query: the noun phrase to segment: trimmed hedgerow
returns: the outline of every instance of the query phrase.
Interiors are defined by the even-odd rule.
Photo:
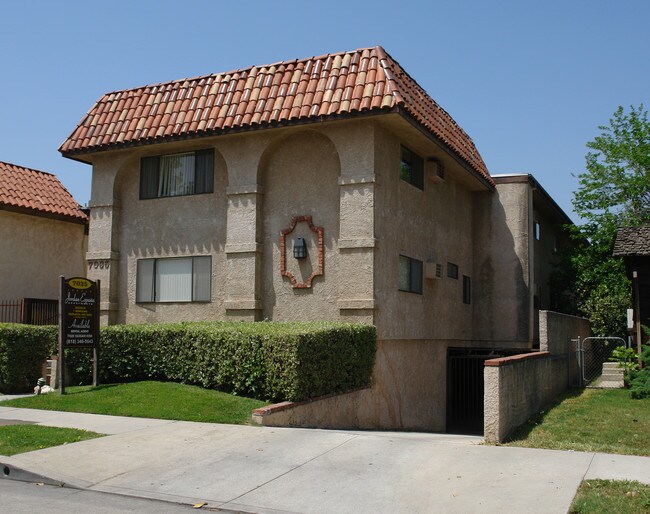
[[[45,361],[51,354],[57,339],[57,326],[37,326],[18,324],[0,323],[0,392],[7,393],[21,393],[30,391],[36,384],[41,375],[41,367]]]
[[[104,383],[125,382],[149,379],[164,380],[187,383],[267,400],[284,400],[297,401],[360,387],[369,383],[375,356],[376,342],[375,328],[369,325],[326,322],[294,323],[261,322],[257,323],[223,322],[134,325],[117,325],[101,328],[100,381]],[[66,350],[66,366],[72,383],[88,383],[91,375],[91,350]]]

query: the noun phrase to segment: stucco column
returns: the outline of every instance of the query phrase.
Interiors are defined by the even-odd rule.
[[[345,133],[333,129],[328,134],[336,144],[341,163],[341,173],[339,178],[340,194],[340,221],[338,247],[339,251],[339,273],[340,281],[338,305],[342,317],[360,321],[373,322],[374,311],[377,307],[374,297],[374,254],[376,246],[374,223],[375,190],[376,184],[374,165],[375,134],[373,126],[368,124],[347,126]]]
[[[228,199],[227,218],[227,240],[225,248],[227,273],[225,306],[227,316],[232,319],[255,321],[260,319],[262,307],[259,292],[260,272],[262,245],[257,242],[257,223],[261,202],[262,188],[257,184],[252,184],[248,186],[240,186],[228,187],[227,192]]]
[[[105,325],[117,323],[118,304],[117,297],[117,286],[119,259],[119,252],[111,250],[111,246],[113,227],[117,221],[118,209],[117,205],[105,205],[91,204],[89,239],[89,249],[86,255],[88,270],[87,274],[88,278],[94,281],[101,280],[100,303],[100,324]]]
[[[118,237],[119,233],[119,206],[115,198],[115,181],[121,166],[125,163],[125,158],[111,159],[97,157],[93,163],[92,190],[92,197],[90,203],[90,218],[88,248],[86,258],[88,269],[88,278],[92,280],[101,280],[100,313],[100,323],[104,325],[117,323],[119,306],[117,289],[119,269]]]
[[[257,177],[260,157],[267,143],[267,138],[233,137],[219,147],[226,162],[228,171],[227,206],[227,233],[225,250],[226,256],[226,289],[225,304],[226,314],[229,319],[256,321],[261,319],[262,305],[260,292],[262,248],[260,241],[260,218],[263,191]]]

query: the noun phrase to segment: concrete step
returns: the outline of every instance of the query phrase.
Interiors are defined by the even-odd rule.
[[[623,380],[618,381],[614,381],[602,380],[597,386],[598,388],[607,389],[621,389],[625,386]]]
[[[619,362],[604,362],[603,365],[603,371],[607,369],[608,370],[619,370],[623,371],[623,368],[619,366]]]
[[[622,379],[624,375],[623,370],[618,371],[606,370],[608,371],[603,371],[602,375],[603,379],[607,378],[616,379]]]

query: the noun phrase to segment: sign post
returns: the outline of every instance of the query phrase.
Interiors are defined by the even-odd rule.
[[[65,394],[65,348],[93,348],[93,385],[97,387],[99,372],[98,366],[99,360],[99,314],[100,280],[95,282],[81,277],[65,278],[61,275],[60,280],[59,320],[59,390],[61,394]]]

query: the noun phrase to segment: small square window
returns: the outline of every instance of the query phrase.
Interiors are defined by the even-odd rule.
[[[424,170],[423,159],[419,156],[402,145],[401,150],[400,175],[401,179],[422,190],[424,189]]]
[[[399,290],[402,291],[422,294],[423,270],[423,262],[406,256],[400,255],[399,258]]]
[[[471,304],[471,278],[468,276],[463,275],[463,303],[466,304]]]
[[[450,262],[447,262],[447,277],[455,279],[458,279],[459,275],[459,270],[458,265],[455,264]]]

